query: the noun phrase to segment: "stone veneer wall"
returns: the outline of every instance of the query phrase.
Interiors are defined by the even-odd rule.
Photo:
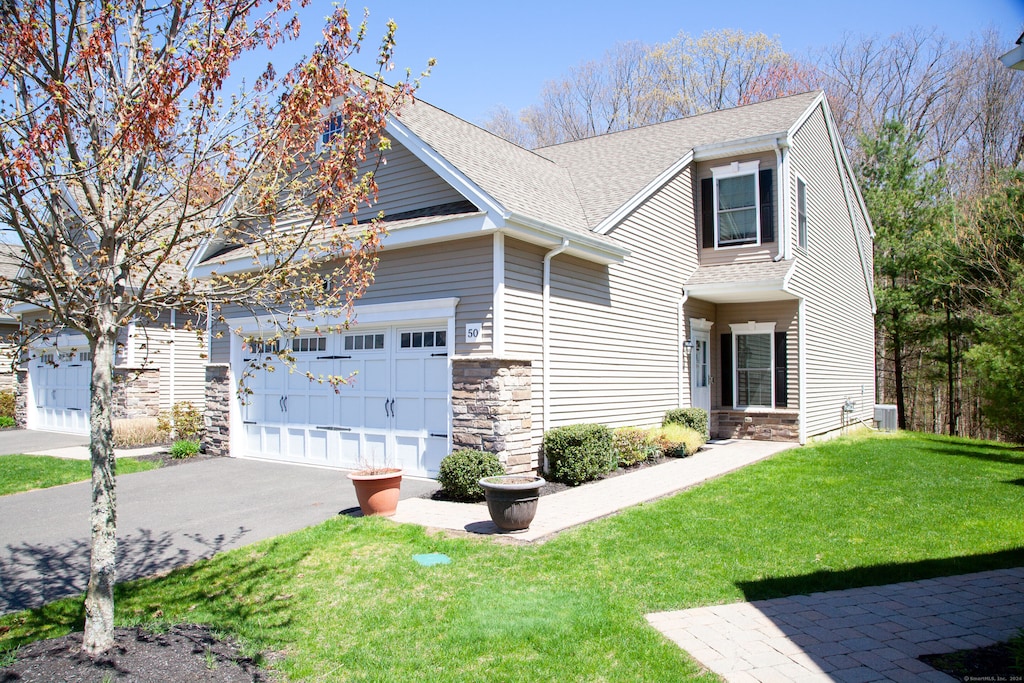
[[[23,429],[27,428],[27,412],[28,372],[27,368],[19,367],[14,371],[17,377],[15,388],[15,419],[17,427]]]
[[[476,449],[497,454],[509,473],[523,473],[537,470],[538,464],[537,454],[533,452],[531,439],[532,419],[532,361],[528,359],[481,357],[457,357],[452,359],[452,373],[453,449]]]
[[[202,447],[205,454],[217,456],[228,456],[230,447],[230,416],[231,386],[228,364],[208,364],[206,368],[206,394],[204,419],[206,428],[202,440]]]
[[[711,432],[717,439],[748,439],[772,441],[799,442],[799,411],[775,410],[751,411],[712,410],[712,418]]]
[[[160,373],[158,368],[146,368],[114,367],[114,382],[112,416],[115,419],[129,419],[145,417],[156,417],[160,411]]]

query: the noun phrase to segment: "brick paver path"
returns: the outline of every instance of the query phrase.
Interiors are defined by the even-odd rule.
[[[1011,638],[1024,624],[1024,567],[926,580],[652,614],[647,620],[709,669],[734,682],[867,681],[951,681],[956,680],[920,662],[917,657],[989,645]]]

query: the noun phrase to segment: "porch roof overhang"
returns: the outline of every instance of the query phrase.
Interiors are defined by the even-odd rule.
[[[795,269],[795,260],[782,260],[784,261],[701,266],[692,275],[684,286],[686,296],[718,304],[759,302],[764,301],[795,300],[801,298],[790,290],[789,282]]]

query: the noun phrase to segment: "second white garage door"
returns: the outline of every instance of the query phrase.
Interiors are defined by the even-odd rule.
[[[46,352],[28,363],[34,404],[29,412],[29,429],[85,434],[89,433],[89,394],[92,364],[89,352],[79,351]]]
[[[252,392],[242,409],[248,455],[273,459],[349,468],[386,464],[400,467],[411,475],[436,476],[441,459],[447,454],[450,419],[450,375],[446,324],[384,327],[330,335],[312,335],[285,340],[295,359],[294,371],[275,357],[276,346],[262,347],[258,344],[242,358],[247,364],[256,358],[269,366],[268,370],[256,370],[247,385]],[[334,375],[349,379],[337,389],[319,379]]]

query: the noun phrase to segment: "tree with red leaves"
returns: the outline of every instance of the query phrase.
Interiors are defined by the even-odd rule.
[[[91,551],[83,649],[94,656],[113,646],[116,527],[115,468],[112,443],[113,372],[119,336],[132,320],[154,319],[170,308],[199,319],[227,302],[265,311],[315,307],[347,314],[371,279],[381,231],[374,220],[357,223],[354,216],[375,201],[374,167],[388,147],[384,131],[387,117],[414,94],[418,79],[387,86],[381,74],[392,68],[395,25],[389,21],[371,76],[352,70],[347,63],[365,38],[366,21],[353,28],[345,8],[335,8],[310,56],[280,76],[270,65],[249,89],[228,93],[230,69],[257,50],[297,39],[300,27],[289,0],[136,0],[120,3],[83,0],[0,0],[0,224],[22,249],[20,275],[0,283],[23,314],[23,349],[66,329],[83,335],[91,352],[90,451],[92,466]],[[253,264],[245,272],[195,281],[188,276],[188,260],[199,247],[213,243],[247,249]]]

